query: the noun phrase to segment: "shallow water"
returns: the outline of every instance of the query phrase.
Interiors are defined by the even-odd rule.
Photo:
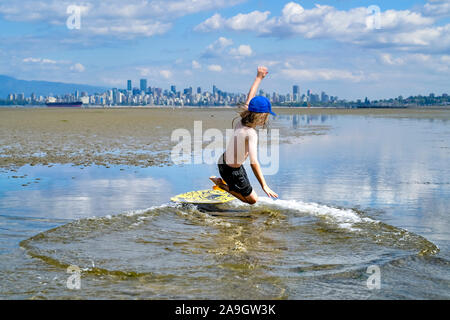
[[[450,221],[448,209],[450,205],[450,130],[448,121],[430,118],[422,119],[342,115],[304,115],[284,114],[272,121],[272,128],[281,128],[280,169],[276,175],[266,177],[269,184],[281,197],[276,202],[263,197],[254,207],[235,202],[212,208],[170,204],[171,195],[193,190],[209,188],[207,176],[218,174],[214,165],[189,165],[158,168],[140,168],[123,166],[78,168],[68,165],[22,167],[18,172],[3,172],[0,177],[0,297],[5,298],[127,298],[338,299],[450,299]],[[81,290],[69,290],[66,286],[68,265],[76,265],[82,269]],[[380,267],[381,288],[372,290],[367,288],[368,266]],[[251,177],[255,190],[262,196],[256,180]]]

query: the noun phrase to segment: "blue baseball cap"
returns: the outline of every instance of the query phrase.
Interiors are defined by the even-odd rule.
[[[255,96],[250,102],[248,107],[248,111],[259,113],[269,113],[275,116],[277,115],[271,110],[271,104],[269,100],[266,97],[262,96]]]

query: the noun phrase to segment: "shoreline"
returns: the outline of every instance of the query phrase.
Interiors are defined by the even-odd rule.
[[[191,105],[179,106],[153,105],[144,105],[140,106],[134,105],[116,105],[112,106],[104,105],[84,105],[80,107],[54,107],[43,105],[0,105],[0,109],[16,109],[20,108],[25,109],[39,108],[46,109],[227,109],[238,108],[238,106],[189,106]],[[374,110],[378,109],[383,110],[450,110],[450,105],[444,106],[436,105],[438,106],[396,106],[392,107],[388,106],[353,107],[335,106],[326,107],[322,106],[313,106],[307,107],[301,106],[289,106],[271,105],[275,109],[282,109],[305,110],[317,109],[326,110]]]

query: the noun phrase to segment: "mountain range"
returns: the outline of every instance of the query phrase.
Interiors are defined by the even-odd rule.
[[[8,94],[13,93],[24,93],[26,97],[30,96],[32,92],[38,96],[61,95],[69,93],[74,93],[77,89],[80,93],[84,91],[90,94],[104,92],[108,88],[79,84],[33,80],[29,81],[16,79],[12,77],[4,75],[0,75],[0,99],[6,99]]]

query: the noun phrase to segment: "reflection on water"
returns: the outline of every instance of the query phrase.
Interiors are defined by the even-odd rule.
[[[450,131],[445,121],[362,116],[316,115],[280,115],[270,124],[286,137],[299,137],[280,146],[280,169],[278,174],[266,177],[269,184],[281,196],[279,201],[264,199],[254,207],[233,202],[215,210],[169,204],[171,195],[209,187],[208,175],[217,175],[215,166],[193,165],[160,168],[104,167],[87,167],[82,170],[73,166],[25,167],[15,173],[2,173],[0,181],[0,277],[2,297],[37,298],[103,297],[108,298],[244,298],[266,299],[329,298],[449,298],[450,222],[448,211],[450,204]],[[65,288],[65,266],[76,264],[83,268],[83,289],[75,293]],[[382,290],[372,292],[365,286],[367,266],[379,265],[382,273]],[[252,176],[251,181],[260,196],[262,192]],[[25,252],[18,251],[19,243]]]
[[[286,182],[280,186],[285,198],[305,200],[329,204],[385,210],[384,219],[391,219],[401,225],[416,225],[420,228],[431,227],[434,233],[428,235],[442,237],[441,231],[449,230],[449,220],[446,216],[447,212],[444,208],[450,203],[450,169],[447,164],[450,157],[450,133],[443,122],[431,122],[427,120],[419,120],[377,119],[369,118],[362,121],[355,121],[350,117],[339,117],[333,121],[333,134],[310,137],[305,137],[294,153],[289,146],[282,146],[281,159],[287,159],[276,178]]]
[[[285,127],[289,122],[292,129],[296,129],[303,125],[322,124],[335,118],[336,116],[323,114],[317,115],[306,114],[302,115],[297,114],[291,115],[280,114],[276,118],[276,122],[282,122]]]

